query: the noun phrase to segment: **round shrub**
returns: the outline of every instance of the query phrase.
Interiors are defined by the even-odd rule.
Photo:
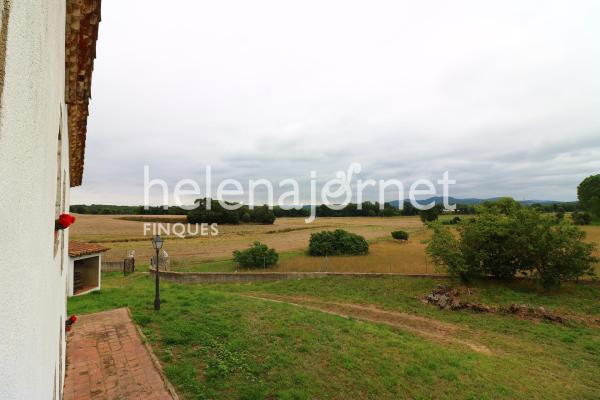
[[[248,212],[244,212],[241,216],[240,220],[245,223],[250,223],[251,221],[251,214]]]
[[[276,218],[274,212],[268,208],[265,204],[264,206],[256,208],[251,211],[251,221],[258,224],[262,224],[269,225],[273,224]]]
[[[409,233],[405,231],[401,230],[397,230],[399,231],[395,231],[391,232],[391,234],[394,239],[406,241],[409,237]]]
[[[572,214],[572,219],[574,224],[577,225],[588,225],[591,223],[592,219],[590,214],[586,212],[577,212],[577,211]]]
[[[271,267],[277,264],[279,256],[276,251],[256,240],[248,249],[241,251],[237,250],[233,252],[233,260],[243,268],[256,268]]]
[[[421,210],[419,213],[420,218],[423,223],[432,222],[438,219],[439,215],[441,214],[441,210],[439,206],[435,206],[433,207],[425,210]]]
[[[363,255],[368,253],[369,247],[368,242],[362,236],[348,232],[344,230],[339,229],[334,231],[324,231],[311,234],[309,246],[309,254],[312,256],[324,256],[347,255]]]
[[[447,225],[456,225],[460,223],[461,222],[461,218],[457,216],[456,216],[451,219],[442,221],[442,224]]]

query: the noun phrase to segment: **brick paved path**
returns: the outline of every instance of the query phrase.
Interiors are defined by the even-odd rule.
[[[67,369],[64,390],[64,400],[115,399],[171,400],[176,399],[169,391],[148,350],[142,342],[126,308],[81,316],[67,337]]]

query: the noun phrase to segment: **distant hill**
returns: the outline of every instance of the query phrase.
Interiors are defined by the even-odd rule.
[[[450,204],[478,205],[486,201],[495,201],[501,199],[501,197],[496,197],[483,199],[479,198],[462,198],[448,197],[449,203]],[[518,202],[524,205],[540,204],[543,205],[548,205],[564,203],[574,203],[572,202],[565,202],[550,200],[522,200]],[[434,200],[436,204],[441,205],[443,204],[443,196],[438,196],[436,197],[432,197],[425,199],[418,199],[419,203],[424,204],[429,203]],[[389,202],[392,206],[397,207],[399,206],[399,200]]]

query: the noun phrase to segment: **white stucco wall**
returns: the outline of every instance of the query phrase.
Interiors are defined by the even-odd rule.
[[[62,248],[54,255],[54,226],[57,183],[57,147],[59,126],[62,126],[62,171],[68,180],[67,142],[66,109],[64,102],[64,86],[65,0],[11,0],[7,41],[5,82],[0,113],[0,305],[0,399],[58,399],[64,372],[64,362],[60,362],[60,354],[65,355],[63,325],[66,309],[66,282],[68,257],[66,251],[67,233],[61,242]],[[68,210],[68,182],[66,182],[67,194],[62,200]]]

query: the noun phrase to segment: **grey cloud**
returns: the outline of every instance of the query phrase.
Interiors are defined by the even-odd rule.
[[[362,1],[307,1],[297,4],[272,0],[221,2],[181,0],[172,8],[156,0],[105,1],[98,45],[83,186],[73,191],[72,202],[132,203],[143,200],[143,165],[151,165],[151,176],[165,179],[172,188],[177,180],[190,177],[203,185],[205,165],[211,164],[215,179],[274,179],[294,178],[307,185],[310,170],[317,170],[320,182],[355,161],[363,164],[361,178],[414,180],[420,178],[438,179],[447,169],[458,182],[452,189],[455,196],[504,196],[574,200],[577,183],[587,175],[600,172],[600,77],[600,51],[598,46],[600,5],[597,1],[561,2],[513,1],[497,3],[475,1],[422,3],[388,0],[373,7]]]

